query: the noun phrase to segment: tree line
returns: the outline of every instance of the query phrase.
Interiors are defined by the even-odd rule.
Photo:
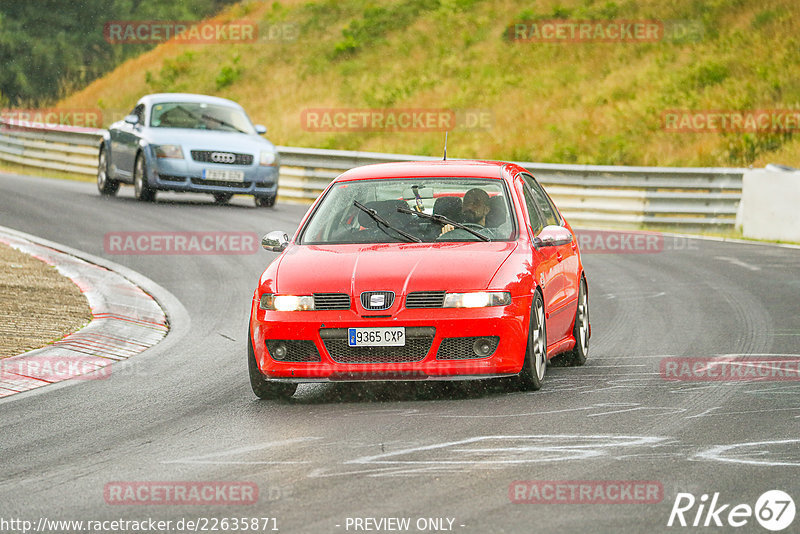
[[[199,20],[215,13],[237,0],[177,0],[166,2],[160,0],[0,0],[0,107],[38,107],[47,105],[100,77],[125,60],[140,54],[156,45],[153,44],[111,44],[103,32],[107,24],[114,21],[186,21]]]

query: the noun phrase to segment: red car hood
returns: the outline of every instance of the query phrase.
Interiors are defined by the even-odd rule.
[[[318,245],[291,246],[282,256],[277,267],[275,292],[285,294],[306,294],[318,292],[336,292],[357,295],[364,291],[386,290],[401,294],[416,291],[457,291],[485,289],[495,273],[516,247],[516,242],[480,242],[470,243],[335,245],[328,246]]]

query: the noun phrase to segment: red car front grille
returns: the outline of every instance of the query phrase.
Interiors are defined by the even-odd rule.
[[[339,328],[321,329],[320,334],[326,349],[334,361],[338,363],[353,364],[398,363],[418,362],[424,359],[430,350],[434,338],[435,328],[425,327],[408,327],[406,331],[406,345],[401,347],[349,347],[346,328]]]
[[[445,291],[426,291],[422,292],[415,292],[409,293],[406,297],[406,308],[442,308],[444,304]]]

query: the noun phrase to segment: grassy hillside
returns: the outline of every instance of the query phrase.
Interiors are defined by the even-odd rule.
[[[617,2],[584,0],[396,0],[248,2],[229,8],[217,20],[247,19],[297,30],[296,40],[267,40],[249,44],[165,44],[128,62],[60,103],[61,107],[106,109],[109,118],[131,108],[140,95],[160,91],[186,91],[219,95],[239,101],[255,121],[268,125],[271,140],[284,145],[438,155],[444,138],[441,132],[312,132],[301,121],[304,110],[320,108],[423,108],[485,111],[491,118],[491,127],[478,130],[455,129],[449,137],[450,156],[596,164],[721,166],[760,165],[776,162],[800,166],[800,144],[792,132],[733,133],[666,132],[661,124],[664,110],[744,110],[800,108],[800,43],[795,35],[800,6],[796,0],[630,0]],[[552,19],[583,20],[663,20],[666,34],[656,42],[523,42],[508,39],[507,27],[516,22]],[[689,34],[676,32],[689,27]]]

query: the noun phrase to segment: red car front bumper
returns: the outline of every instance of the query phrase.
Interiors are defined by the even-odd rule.
[[[267,311],[259,309],[257,300],[252,303],[251,318],[252,343],[259,370],[269,379],[303,382],[326,381],[457,379],[479,378],[518,374],[522,368],[527,342],[530,298],[518,297],[508,306],[473,308],[402,309],[390,317],[373,318],[360,316],[354,309],[339,311]],[[363,348],[349,348],[343,332],[352,327],[406,327],[407,348],[381,348],[376,355]],[[317,361],[280,361],[271,355],[266,344],[274,340],[311,342],[303,345],[306,352],[316,353]],[[469,342],[464,338],[500,338],[491,356],[479,358],[470,353]],[[459,343],[468,349],[456,354],[447,349]],[[450,342],[442,348],[443,339],[459,339]],[[368,357],[359,357],[364,354],[372,354]],[[473,357],[458,358],[464,355]]]

